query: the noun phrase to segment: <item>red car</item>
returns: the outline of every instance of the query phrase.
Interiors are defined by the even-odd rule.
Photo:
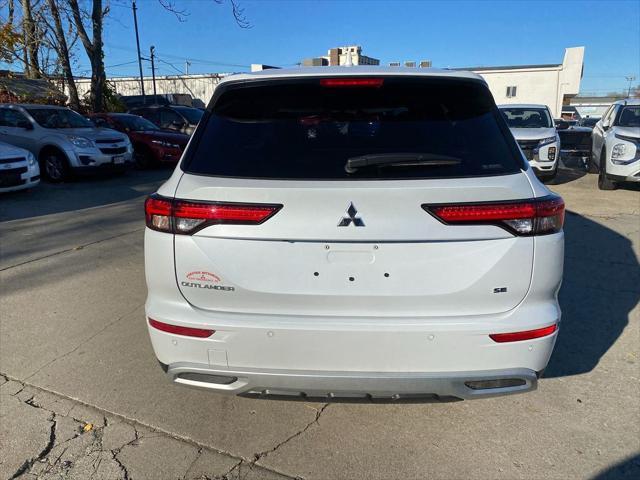
[[[89,117],[97,127],[110,128],[125,133],[129,138],[134,148],[136,162],[141,167],[148,167],[165,163],[174,164],[178,162],[190,137],[184,134],[162,130],[151,122],[137,115],[121,113],[106,113],[104,114],[94,114]]]

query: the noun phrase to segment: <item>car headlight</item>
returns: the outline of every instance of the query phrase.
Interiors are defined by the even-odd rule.
[[[558,140],[556,138],[555,136],[553,137],[549,137],[539,140],[538,146],[539,148],[543,146],[545,146],[549,144],[554,143]]]
[[[626,144],[620,143],[619,144],[615,144],[612,149],[612,159],[619,159],[625,157],[627,152],[629,149],[630,145]]]
[[[93,147],[93,144],[89,139],[82,137],[70,135],[66,137],[68,138],[68,140],[75,146],[81,148],[89,148]]]
[[[37,163],[34,155],[30,152],[28,152],[27,155],[27,162],[29,167],[31,168],[35,167]]]
[[[163,140],[153,140],[150,142],[161,146],[163,147],[178,148],[179,148],[179,145],[178,144],[174,144]]]

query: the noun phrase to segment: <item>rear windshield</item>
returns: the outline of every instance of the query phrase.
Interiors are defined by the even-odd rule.
[[[325,86],[317,79],[290,82],[276,81],[230,85],[222,92],[196,134],[195,146],[185,159],[182,169],[191,173],[216,176],[249,178],[342,180],[360,179],[444,178],[509,174],[518,172],[523,167],[519,154],[485,84],[472,81],[385,78],[383,85],[347,86]],[[376,166],[360,161],[362,157],[373,158]]]

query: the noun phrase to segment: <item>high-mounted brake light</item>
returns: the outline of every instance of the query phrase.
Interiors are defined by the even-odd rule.
[[[154,328],[164,332],[169,333],[185,336],[200,338],[205,338],[209,337],[215,333],[215,330],[187,327],[164,323],[150,318],[148,320],[150,325]]]
[[[371,87],[376,88],[382,86],[384,82],[384,78],[326,78],[320,80],[320,85],[324,87]]]
[[[219,202],[203,202],[185,201],[176,199],[172,200],[155,194],[147,198],[145,205],[146,226],[154,230],[179,234],[192,234],[207,226],[219,224],[258,225],[264,222],[274,215],[281,209],[283,205],[271,204],[237,203]]]
[[[520,201],[472,204],[422,205],[422,208],[444,223],[454,225],[469,225],[486,224],[499,226],[516,235],[524,236],[550,234],[561,230],[564,222],[564,203],[561,197],[554,196]]]
[[[519,341],[530,340],[547,336],[553,334],[558,328],[557,323],[549,326],[537,329],[525,331],[496,334],[490,334],[489,337],[494,341],[500,343],[514,342]]]

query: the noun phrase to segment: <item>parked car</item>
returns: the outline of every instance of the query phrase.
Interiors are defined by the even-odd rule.
[[[562,276],[564,203],[537,179],[518,148],[482,77],[469,72],[370,67],[327,67],[311,73],[308,69],[274,70],[225,77],[218,87],[174,175],[146,200],[145,260],[148,291],[146,313],[149,332],[156,356],[173,382],[230,394],[299,398],[468,399],[532,391],[552,352],[561,318],[557,298]]]
[[[611,105],[600,120],[596,124],[593,130],[592,141],[592,171],[599,172],[598,185],[601,190],[614,190],[620,182],[640,182],[640,99],[628,99],[619,101]]]
[[[500,105],[499,107],[510,129],[526,158],[538,176],[544,180],[550,180],[556,177],[561,144],[560,139],[553,122],[551,113],[548,107],[544,105],[529,104],[515,105]]]
[[[38,159],[42,172],[49,181],[58,182],[65,180],[72,173],[84,173],[102,170],[121,172],[132,162],[133,148],[127,136],[115,131],[97,128],[88,120],[79,114],[67,108],[54,106],[20,104],[0,104],[0,138],[7,143],[29,150]]]
[[[164,131],[149,121],[136,115],[120,113],[106,113],[90,115],[91,120],[97,127],[110,128],[126,134],[133,145],[136,162],[142,167],[147,167],[164,163],[173,164],[177,163],[189,139],[187,135],[170,131]]]
[[[593,128],[595,125],[600,119],[600,117],[593,117],[587,116],[583,118],[578,122],[578,126]]]
[[[560,139],[561,149],[561,157],[565,159],[579,159],[584,169],[588,169],[591,153],[591,142],[592,128],[584,126],[580,126],[580,122],[570,122],[562,120],[556,123],[556,128]]]
[[[163,129],[173,130],[184,134],[191,135],[203,115],[203,111],[199,109],[185,106],[165,105],[160,106],[153,106],[130,109],[129,113],[141,116]]]
[[[581,116],[577,110],[577,108],[573,106],[566,106],[566,105],[562,107],[561,114],[561,118],[567,120],[574,120],[579,121],[581,118]]]
[[[40,172],[38,163],[32,153],[24,149],[13,146],[0,141],[0,193],[28,189],[37,185],[40,181]]]

